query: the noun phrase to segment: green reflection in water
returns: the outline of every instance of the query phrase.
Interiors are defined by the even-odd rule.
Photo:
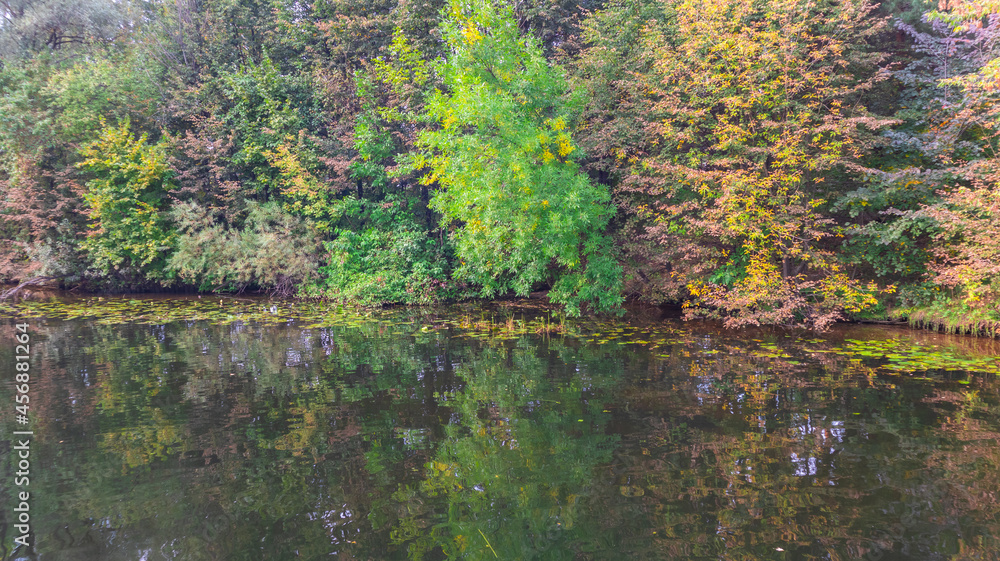
[[[983,559],[999,554],[1000,402],[993,342],[849,328],[822,337],[774,332],[721,333],[704,324],[570,322],[506,310],[401,310],[361,315],[313,304],[296,309],[253,300],[214,301],[149,299],[131,303],[22,305],[16,312],[32,324],[33,524],[41,558],[76,559],[656,559]],[[0,332],[0,365],[14,362],[12,321]],[[14,459],[9,447],[0,449],[6,471],[0,482],[6,500],[12,491]],[[3,509],[5,553],[13,548],[11,509]],[[13,402],[12,379],[0,383],[0,404]],[[10,407],[3,424],[14,426]]]

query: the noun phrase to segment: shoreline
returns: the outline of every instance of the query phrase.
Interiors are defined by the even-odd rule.
[[[346,302],[294,296],[276,296],[265,291],[250,291],[235,293],[202,292],[192,289],[159,290],[136,292],[101,292],[73,289],[69,290],[28,282],[17,284],[9,283],[6,290],[0,293],[0,303],[15,302],[24,300],[43,301],[56,299],[72,301],[91,298],[133,300],[179,299],[184,300],[218,299],[253,301],[327,302],[361,310],[380,310],[407,308],[418,309],[439,306],[475,306],[486,309],[494,308],[505,313],[561,313],[561,306],[549,302],[545,292],[535,292],[526,297],[517,297],[482,300],[473,299],[424,305],[414,304],[395,304],[373,307]],[[838,321],[833,325],[868,325],[905,328],[914,332],[945,334],[981,339],[1000,339],[1000,322],[972,324],[950,323],[945,318],[935,317],[925,314],[912,321],[908,315],[896,315],[895,319],[851,318]],[[658,305],[635,301],[625,301],[621,321],[639,320],[650,321],[678,320],[709,325],[722,324],[716,320],[702,319],[685,319],[680,305]],[[721,329],[734,334],[738,332],[773,329],[793,331],[806,330],[799,326],[762,325],[754,327]]]

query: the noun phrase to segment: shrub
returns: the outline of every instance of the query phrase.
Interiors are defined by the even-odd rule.
[[[177,205],[171,214],[180,232],[176,245],[176,250],[167,265],[167,269],[185,281],[197,284],[203,290],[241,291],[253,287],[271,290],[280,295],[292,295],[301,284],[315,279],[320,246],[318,233],[302,219],[286,213],[275,203],[261,204],[248,202],[249,211],[242,228],[231,228],[215,222],[211,212],[194,203],[186,202]]]
[[[390,196],[383,203],[366,203],[374,207],[368,214],[370,225],[357,231],[345,229],[339,230],[335,239],[324,244],[329,254],[327,264],[319,268],[323,280],[305,290],[307,295],[319,296],[371,305],[400,303],[413,304],[425,304],[443,300],[454,294],[454,289],[448,281],[447,249],[429,235],[404,208],[400,198]]]

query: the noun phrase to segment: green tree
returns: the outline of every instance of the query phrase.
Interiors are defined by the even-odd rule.
[[[424,114],[439,126],[420,134],[417,144],[422,151],[412,156],[411,167],[428,171],[421,181],[441,186],[430,203],[451,226],[460,263],[455,275],[480,286],[484,297],[512,292],[523,296],[542,283],[551,282],[550,298],[576,314],[585,303],[602,312],[616,310],[620,302],[621,271],[611,253],[611,244],[604,231],[613,210],[607,191],[592,184],[576,163],[579,152],[570,135],[579,100],[570,97],[562,69],[546,61],[535,39],[521,34],[511,11],[484,0],[468,3],[452,2],[449,17],[441,28],[453,54],[437,68],[447,90],[430,97]]]
[[[318,127],[312,93],[303,76],[283,74],[275,63],[265,55],[260,62],[243,65],[237,70],[221,72],[218,80],[213,81],[205,93],[213,93],[213,88],[218,88],[222,98],[221,102],[222,121],[232,129],[236,140],[235,152],[228,158],[228,166],[237,173],[245,190],[244,198],[265,202],[278,195],[280,189],[279,168],[268,155],[286,141],[288,136],[298,136],[301,130],[315,131]]]

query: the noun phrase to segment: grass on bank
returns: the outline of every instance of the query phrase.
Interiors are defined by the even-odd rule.
[[[905,320],[911,327],[952,334],[959,334],[977,337],[988,337],[997,338],[1000,334],[1000,313],[994,310],[971,308],[961,301],[952,300],[948,301],[937,301],[929,305],[902,308],[898,308],[890,311],[889,315],[892,319]]]

